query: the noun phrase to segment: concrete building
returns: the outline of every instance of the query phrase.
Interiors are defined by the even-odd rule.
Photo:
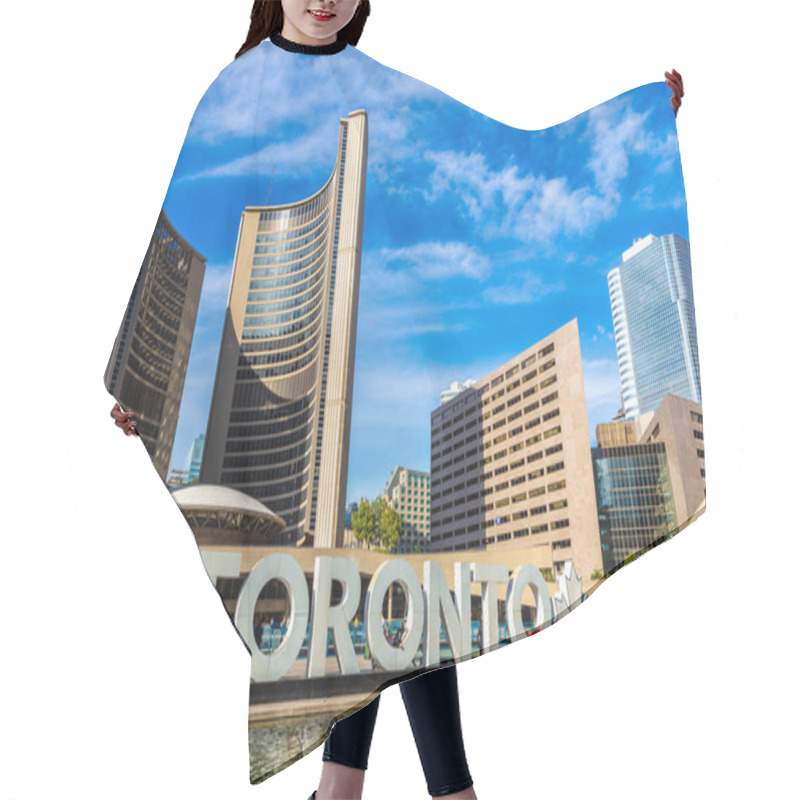
[[[329,548],[342,545],[348,460],[368,141],[367,114],[359,109],[340,121],[337,161],[327,182],[312,196],[291,204],[246,208],[242,215],[206,437],[200,481],[234,487],[264,503],[286,522],[286,535],[297,543]]]
[[[609,272],[608,279],[625,417],[630,420],[658,408],[664,396],[669,393],[700,403],[701,393],[689,245],[685,240],[675,234],[658,237],[649,234],[635,242],[622,256],[622,263]]]
[[[560,575],[566,559],[571,559],[585,582],[602,563],[577,319],[572,320],[435,409],[431,416],[431,551],[516,548],[529,547],[547,551],[548,566]]]
[[[702,408],[700,404],[668,393],[642,434],[641,442],[664,442],[673,489],[677,523],[681,528],[705,503],[705,470]]]
[[[104,375],[105,386],[125,411],[133,411],[140,436],[162,481],[167,478],[205,269],[206,259],[175,231],[162,209],[133,290]]]
[[[625,558],[679,531],[705,505],[705,472],[701,405],[668,393],[657,410],[635,420],[599,424],[596,429],[597,446],[592,452],[604,569],[607,573],[623,562]]]
[[[598,445],[603,447],[622,446],[639,443],[645,429],[654,416],[653,411],[629,421],[625,421],[624,417],[608,423],[599,423],[596,427],[596,437]]]
[[[449,388],[440,392],[440,402],[442,405],[466,389],[474,385],[475,381],[473,379],[469,379],[463,382],[457,381],[452,382]]]
[[[400,553],[428,552],[430,547],[430,476],[427,472],[396,466],[393,470],[383,492],[389,505],[393,507],[401,517],[402,523],[400,538],[395,552]]]

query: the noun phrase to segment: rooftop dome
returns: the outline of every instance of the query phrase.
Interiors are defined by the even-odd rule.
[[[187,486],[177,487],[170,492],[181,509],[188,510],[197,508],[235,510],[248,513],[272,515],[273,513],[266,506],[256,499],[236,489],[225,486],[213,484],[194,484]]]
[[[258,500],[234,488],[213,484],[192,484],[171,489],[171,494],[192,528],[198,540],[208,544],[265,544],[286,527],[285,521]]]

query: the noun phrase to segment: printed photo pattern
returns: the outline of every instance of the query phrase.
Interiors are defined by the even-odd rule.
[[[573,609],[616,570],[682,530],[705,509],[703,422],[687,213],[671,92],[663,82],[638,87],[550,129],[527,131],[503,124],[351,47],[326,57],[285,51],[267,40],[223,69],[197,106],[108,362],[104,385],[125,410],[134,412],[142,444],[196,537],[206,570],[252,659],[250,699],[250,781],[261,782],[323,743],[334,721],[362,707],[385,687],[426,670],[469,659],[540,631]]]

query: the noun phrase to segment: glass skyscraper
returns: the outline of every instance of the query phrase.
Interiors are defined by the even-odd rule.
[[[196,483],[199,479],[205,440],[205,435],[201,434],[195,438],[187,456],[185,468],[186,474],[186,484]]]
[[[632,419],[658,408],[667,392],[701,404],[701,394],[689,243],[675,233],[658,237],[648,234],[623,253],[622,263],[609,272],[608,281],[620,374],[625,419]]]
[[[634,445],[592,448],[599,527],[604,571],[608,573],[631,555],[661,540],[676,530],[676,518],[672,487],[664,441]]]

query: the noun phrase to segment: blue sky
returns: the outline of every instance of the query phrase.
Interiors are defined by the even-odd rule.
[[[293,202],[315,193],[330,175],[335,162],[340,118],[361,107],[368,112],[369,146],[347,502],[379,494],[395,464],[429,470],[429,414],[451,381],[480,377],[577,316],[579,326],[590,433],[594,444],[594,425],[611,417],[620,406],[619,381],[606,277],[636,237],[676,233],[688,240],[686,208],[670,90],[664,83],[647,84],[541,132],[520,130],[489,118],[428,85],[384,66],[352,47],[328,57],[287,53],[267,41],[224,69],[201,100],[190,125],[163,206],[178,231],[208,259],[171,465],[181,468],[195,436],[205,431],[241,211],[248,205]]]

